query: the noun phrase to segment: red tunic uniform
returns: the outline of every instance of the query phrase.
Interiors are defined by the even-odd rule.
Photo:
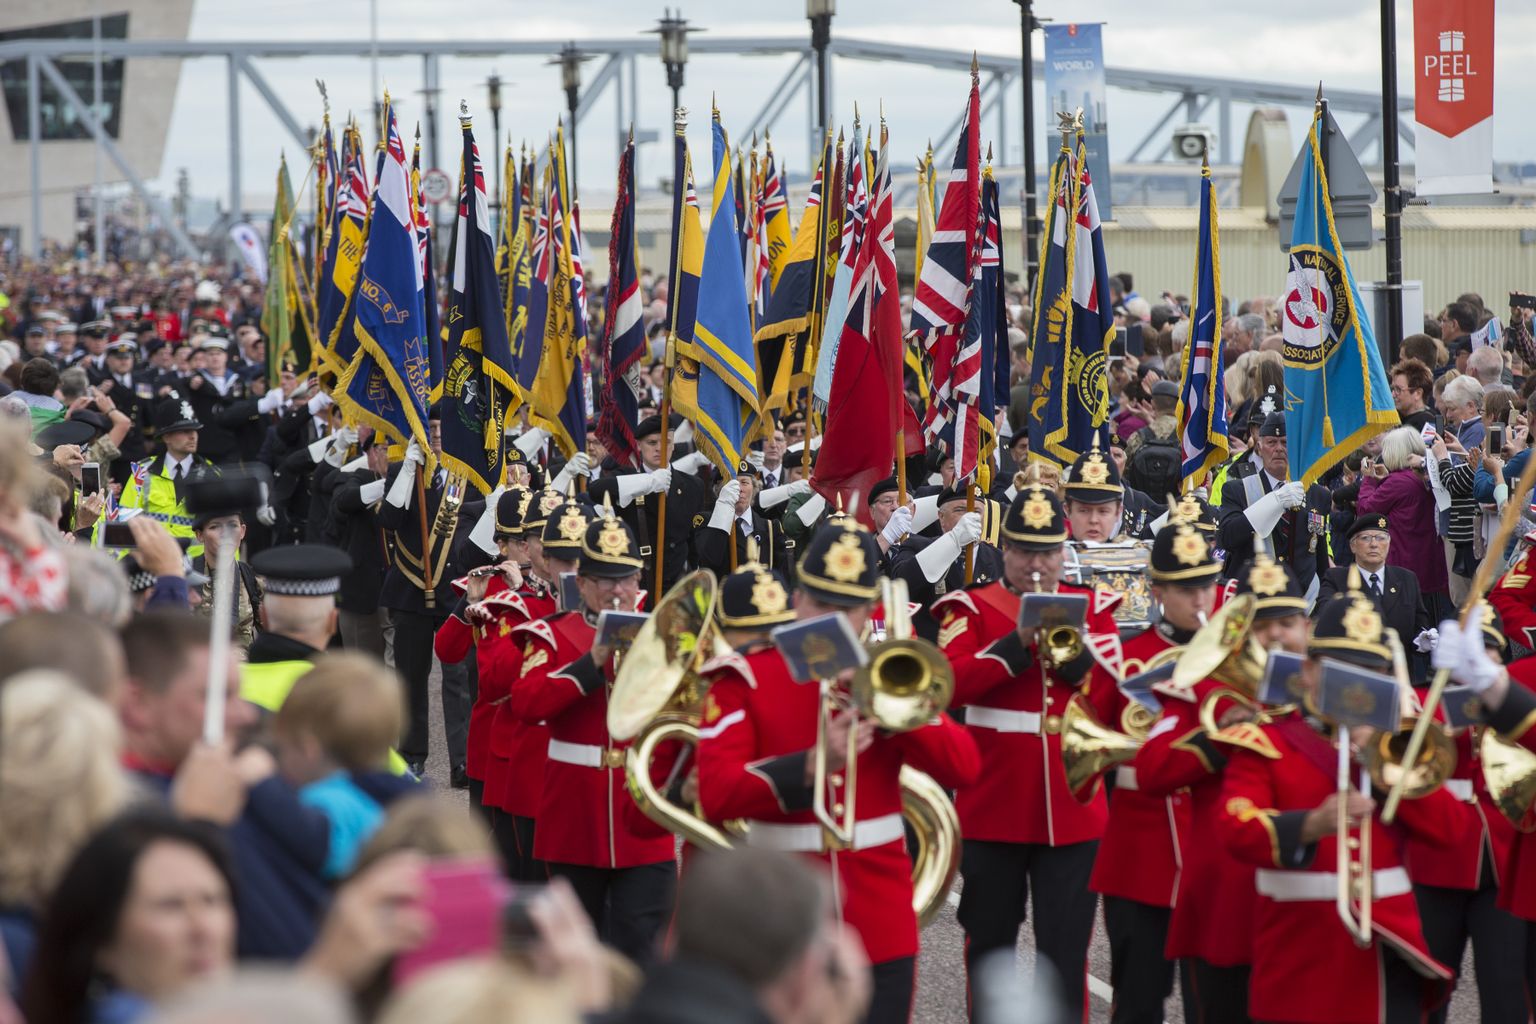
[[[1518,556],[1488,594],[1489,603],[1499,612],[1505,635],[1512,641],[1528,649],[1536,650],[1536,561],[1531,550],[1532,537],[1525,538],[1526,549]]]
[[[1169,960],[1193,956],[1217,967],[1243,966],[1252,962],[1253,868],[1230,854],[1223,845],[1218,832],[1222,809],[1222,772],[1226,762],[1225,750],[1216,748],[1199,722],[1199,709],[1204,702],[1232,692],[1220,683],[1204,679],[1189,691],[1159,690],[1164,710],[1136,757],[1138,786],[1145,796],[1170,796],[1187,787],[1190,809],[1182,852],[1182,867],[1170,922],[1166,953]]]
[[[1487,720],[1503,737],[1536,752],[1536,683],[1536,658],[1518,660],[1508,667],[1511,684],[1505,700],[1498,710],[1486,713]],[[1503,873],[1500,897],[1500,906],[1526,921],[1536,922],[1536,834],[1516,830],[1513,835]],[[1527,822],[1534,812],[1527,811]]]
[[[523,644],[521,677],[512,685],[509,703],[514,714],[527,723],[546,722],[549,730],[548,757],[538,811],[533,856],[547,862],[619,869],[674,860],[674,844],[671,835],[654,833],[640,837],[628,828],[623,806],[631,799],[627,791],[623,752],[627,744],[613,741],[607,730],[608,691],[613,677],[612,660],[598,667],[590,655],[596,629],[579,613],[568,612],[521,624],[512,633]]]
[[[1402,859],[1405,832],[1426,843],[1452,836],[1461,819],[1456,799],[1442,789],[1418,800],[1403,800],[1394,827],[1385,827],[1374,815],[1370,822],[1376,898],[1373,904],[1374,942],[1361,950],[1339,920],[1334,902],[1337,840],[1330,835],[1309,846],[1300,841],[1304,816],[1336,791],[1336,748],[1294,712],[1269,725],[1253,727],[1244,746],[1225,745],[1230,757],[1223,774],[1219,838],[1233,855],[1256,870],[1255,955],[1250,984],[1250,1012],[1256,1019],[1372,1024],[1382,1018],[1382,947],[1395,952],[1426,979],[1426,1005],[1435,1005],[1443,996],[1452,973],[1429,955],[1421,932],[1417,907]]]
[[[711,682],[698,743],[700,801],[706,817],[713,821],[748,819],[748,842],[799,851],[830,864],[840,896],[843,916],[860,934],[872,963],[914,956],[919,946],[909,861],[902,827],[900,773],[904,763],[926,772],[946,788],[965,787],[975,780],[982,764],[975,744],[949,716],[906,734],[877,734],[870,748],[857,758],[854,849],[824,852],[813,810],[813,789],[805,783],[807,762],[816,741],[820,691],[817,683],[795,683],[777,649],[768,648],[745,655],[729,654],[705,667]],[[827,801],[837,812],[845,795],[842,772],[829,776]]]
[[[480,685],[477,706],[482,698],[486,702],[487,764],[485,803],[509,814],[536,819],[543,782],[549,735],[543,722],[528,723],[514,715],[509,705],[510,690],[522,671],[522,652],[527,643],[512,632],[518,624],[545,618],[556,613],[555,600],[543,589],[525,588],[517,593],[523,607],[502,612],[495,624],[485,627],[477,647],[477,663]]]
[[[1148,795],[1139,788],[1138,756],[1115,770],[1115,786],[1109,801],[1109,814],[1089,884],[1092,891],[1157,907],[1173,907],[1179,883],[1184,836],[1189,832],[1191,814],[1189,793],[1181,789],[1163,796]],[[1118,730],[1121,716],[1131,701],[1120,690],[1116,680],[1103,666],[1095,666],[1083,694],[1098,721]],[[1125,678],[1144,670],[1148,660],[1175,645],[1154,627],[1129,640],[1124,646],[1122,672]]]
[[[968,706],[966,727],[979,748],[984,768],[977,784],[958,793],[956,802],[965,839],[1060,846],[1101,838],[1107,807],[1101,790],[1084,804],[1073,797],[1067,787],[1061,757],[1060,718],[1076,688],[1042,665],[1018,640],[1016,631],[1019,597],[997,582],[973,589],[954,592],[933,603],[933,612],[940,624],[939,645],[956,671],[955,706]],[[1109,611],[1091,606],[1085,629],[1091,634],[1117,636],[1117,628]],[[1088,589],[1062,584],[1061,593],[1093,595]]]
[[[477,645],[478,635],[476,628],[465,616],[465,602],[461,600],[450,616],[439,628],[434,638],[434,653],[443,664],[456,664],[464,660],[472,645]],[[465,769],[470,778],[484,782],[487,777],[488,729],[488,714],[490,710],[483,683],[477,682],[477,695],[471,710],[468,728]],[[506,580],[500,574],[490,578],[485,597],[490,598],[508,591]]]

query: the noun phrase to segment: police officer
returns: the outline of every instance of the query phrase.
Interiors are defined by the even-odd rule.
[[[312,667],[313,660],[324,652],[337,625],[335,596],[353,563],[343,551],[324,545],[300,544],[270,548],[253,556],[250,565],[261,582],[264,595],[259,612],[265,629],[251,643],[241,677],[241,696],[269,713],[280,709],[295,681]]]
[[[174,396],[160,405],[156,413],[157,436],[164,446],[164,451],[147,461],[134,466],[119,501],[120,508],[136,509],[164,524],[174,537],[196,540],[192,519],[186,508],[184,489],[186,483],[205,474],[217,474],[218,470],[211,462],[198,454],[200,431],[204,428],[189,403]],[[202,550],[195,545],[191,552],[195,556]]]

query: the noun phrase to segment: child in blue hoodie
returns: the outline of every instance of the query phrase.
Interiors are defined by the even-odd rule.
[[[401,781],[388,771],[389,752],[402,731],[404,715],[402,687],[396,674],[371,656],[348,653],[321,656],[314,668],[299,679],[274,717],[271,734],[278,768],[285,780],[296,789],[300,802],[321,812],[329,822],[330,844],[323,874],[329,881],[350,873],[361,847],[385,819],[384,804],[399,791]]]

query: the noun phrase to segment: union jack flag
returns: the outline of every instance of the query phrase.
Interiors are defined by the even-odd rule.
[[[1216,198],[1208,166],[1202,168],[1201,211],[1197,249],[1195,282],[1191,292],[1193,309],[1184,361],[1184,373],[1178,417],[1182,447],[1182,477],[1186,488],[1199,486],[1209,471],[1225,459],[1229,450],[1224,391],[1219,382],[1221,331],[1219,312],[1221,292]]]

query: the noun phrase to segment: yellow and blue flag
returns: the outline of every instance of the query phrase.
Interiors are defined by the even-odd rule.
[[[436,468],[426,426],[433,384],[420,250],[409,170],[395,116],[386,96],[386,146],[381,156],[372,205],[373,213],[349,323],[356,352],[339,378],[334,396],[350,418],[366,423],[390,440],[401,445],[415,438],[431,468]]]
[[[693,343],[704,251],[704,236],[701,228],[690,155],[687,146],[684,126],[680,121],[674,128],[674,179],[670,267],[673,271],[669,299],[669,348],[672,353],[673,366],[667,393],[673,409],[689,420],[697,420],[699,367]]]
[[[350,317],[357,276],[366,241],[370,214],[369,187],[360,132],[353,123],[344,131],[341,162],[338,172],[335,197],[329,212],[330,223],[317,296],[318,317],[317,332],[320,370],[336,378],[344,371],[355,349],[350,330],[344,330],[344,323]]]
[[[529,307],[534,267],[533,251],[537,220],[537,205],[535,201],[532,164],[523,153],[511,195],[513,224],[504,286],[504,317],[511,353],[511,365],[515,386],[513,412],[528,400],[528,394],[520,384],[520,371],[528,337]]]
[[[1221,299],[1217,199],[1207,162],[1202,166],[1201,204],[1194,284],[1191,291],[1193,305],[1189,336],[1184,350],[1181,396],[1177,413],[1182,447],[1181,483],[1185,492],[1201,485],[1209,471],[1226,459],[1228,451],[1228,430],[1224,390],[1221,384]]]
[[[1367,439],[1400,422],[1369,320],[1360,315],[1361,298],[1337,235],[1318,138],[1321,113],[1316,114],[1308,134],[1289,254],[1289,268],[1281,305],[1287,435],[1291,479],[1310,485]]]
[[[717,113],[712,123],[714,178],[710,227],[705,241],[692,348],[698,367],[695,426],[698,445],[725,477],[734,477],[759,418],[758,378],[735,213],[735,187],[729,144]]]
[[[494,253],[483,174],[469,116],[461,116],[463,151],[457,220],[455,228],[445,357],[446,369],[442,383],[441,447],[444,466],[463,477],[487,494],[503,479],[505,428],[510,418],[515,383],[511,375],[511,356],[494,264]]]
[[[519,366],[520,381],[531,385],[532,423],[549,431],[565,458],[586,447],[586,399],[582,371],[585,352],[585,331],[577,326],[579,303],[574,277],[573,220],[567,205],[568,190],[563,129],[557,130],[546,178],[549,190],[547,243],[543,255],[544,287],[534,286],[535,303],[542,299],[542,320],[534,320],[535,304],[530,303],[530,335],[542,326],[540,359],[530,381],[525,375],[525,367]]]
[[[764,289],[765,300],[777,286],[792,239],[789,221],[788,199],[784,181],[775,161],[770,139],[766,144],[762,191],[762,205],[766,239],[766,252],[769,267],[768,282]]]
[[[824,294],[826,228],[824,218],[823,189],[834,190],[832,136],[828,131],[819,165],[794,239],[777,270],[767,309],[755,334],[762,373],[764,410],[788,407],[792,389],[802,383],[795,375],[804,361],[802,351],[809,343],[801,337],[811,329]],[[772,238],[770,218],[770,254]]]

